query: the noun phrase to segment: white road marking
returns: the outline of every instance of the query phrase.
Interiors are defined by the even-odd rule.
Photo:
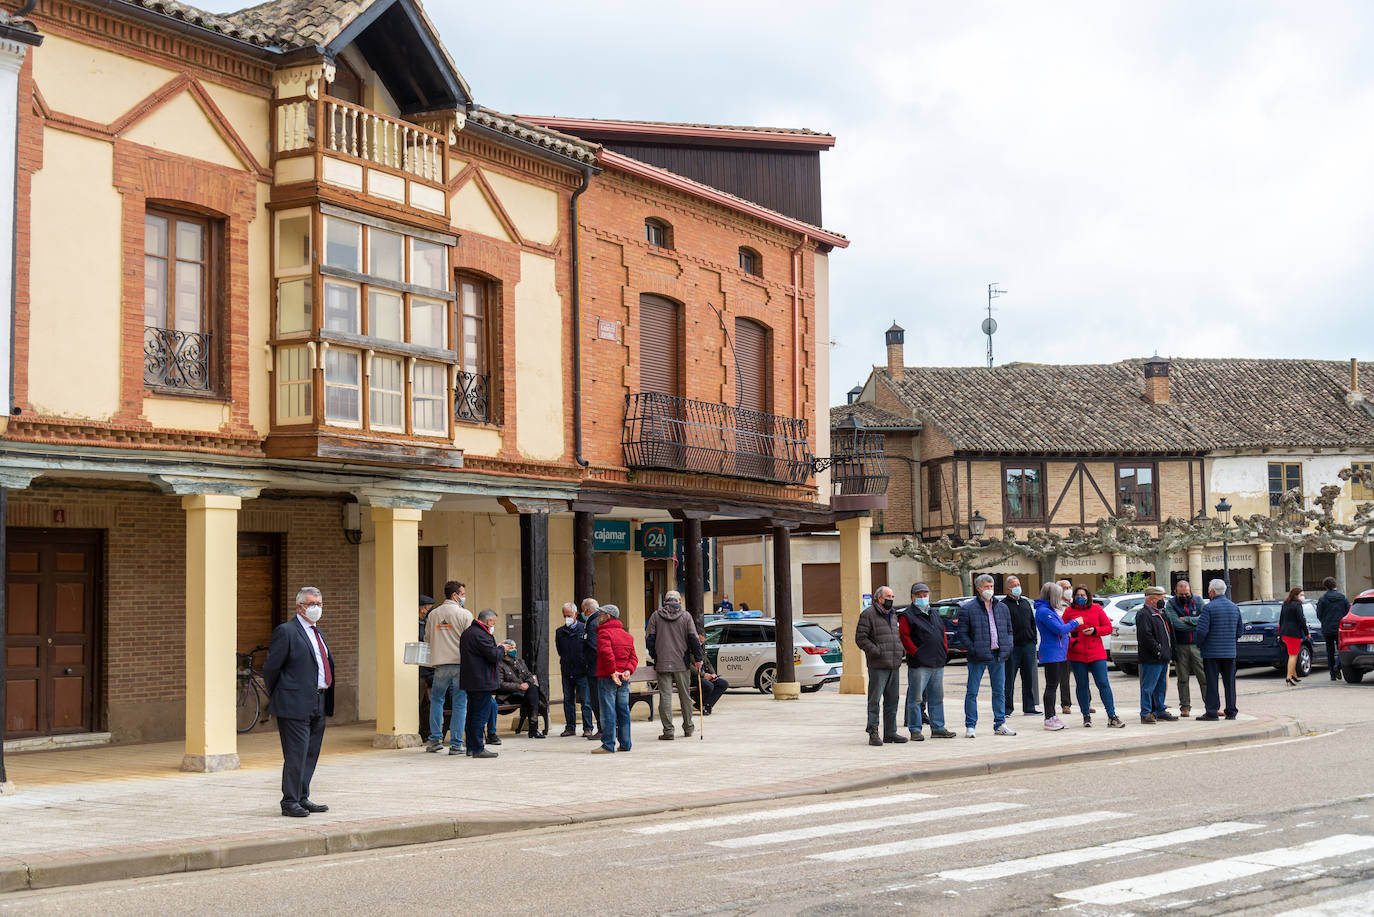
[[[1355,887],[1362,889],[1352,895],[1326,901],[1279,914],[1277,917],[1366,917],[1370,911],[1370,903],[1374,898],[1374,882],[1364,882]]]
[[[928,810],[874,819],[819,825],[708,842],[713,846],[731,849],[738,849],[811,839],[946,819],[985,814],[1013,809],[1025,808],[1025,804],[997,802]]]
[[[781,819],[855,809],[898,804],[934,798],[934,794],[922,793],[906,793],[872,798],[821,803],[777,809],[674,821],[630,829],[632,833],[647,835],[695,830]]]
[[[1268,850],[1114,882],[1101,884],[1058,894],[1057,897],[1101,905],[1124,904],[1220,883],[1286,867],[1302,867],[1318,860],[1354,853],[1374,848],[1374,836],[1336,835],[1305,844]]]
[[[1072,827],[1107,820],[1133,817],[1131,813],[1099,810],[1085,813],[1030,821],[948,834],[923,837],[902,841],[809,855],[808,859],[833,862],[845,862],[898,855],[968,843],[1025,835],[1044,830]]]
[[[1043,870],[1075,865],[1086,862],[1113,858],[1120,855],[1189,844],[1234,833],[1261,829],[1261,825],[1236,822],[1221,822],[1213,824],[1160,834],[1127,839],[1096,846],[1050,853],[975,867],[945,871],[936,874],[941,878],[967,882],[991,880]]]

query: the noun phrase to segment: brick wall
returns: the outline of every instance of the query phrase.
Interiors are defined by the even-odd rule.
[[[73,528],[98,529],[104,531],[103,582],[98,613],[101,666],[97,690],[98,726],[112,732],[117,742],[181,737],[184,729],[185,665],[185,518],[180,498],[137,486],[82,487],[38,481],[29,490],[11,491],[8,520],[12,527]],[[339,686],[337,720],[356,719],[358,671],[358,594],[357,549],[344,541],[339,500],[297,499],[245,501],[240,523],[257,521],[254,530],[283,532],[283,617],[293,613],[295,592],[304,584],[317,585],[325,595],[326,618],[321,621],[336,660]]]

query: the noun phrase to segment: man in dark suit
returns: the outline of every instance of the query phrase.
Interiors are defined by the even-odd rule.
[[[263,673],[269,696],[268,712],[276,718],[283,754],[281,811],[285,816],[302,817],[327,811],[329,806],[313,803],[309,797],[310,785],[321,747],[326,717],[334,713],[334,661],[317,626],[323,610],[322,595],[319,589],[307,585],[297,595],[295,617],[278,626],[273,633]]]

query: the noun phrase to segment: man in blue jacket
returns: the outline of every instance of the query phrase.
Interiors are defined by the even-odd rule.
[[[1213,579],[1209,585],[1210,601],[1205,604],[1198,618],[1195,634],[1201,649],[1206,679],[1205,714],[1196,719],[1203,721],[1218,721],[1221,704],[1218,685],[1219,678],[1224,686],[1226,701],[1224,714],[1227,720],[1236,720],[1237,713],[1235,677],[1237,640],[1240,624],[1240,610],[1226,595],[1227,585],[1222,579]]]
[[[587,638],[585,623],[579,620],[576,604],[564,603],[563,608],[564,625],[555,631],[555,640],[561,674],[565,728],[561,736],[575,736],[577,731],[577,701],[580,695],[584,731],[589,734],[595,731],[584,654],[584,644]]]
[[[966,737],[974,738],[978,715],[977,704],[978,693],[984,673],[988,674],[991,685],[995,735],[1013,736],[1017,734],[1005,725],[1005,661],[1011,656],[1014,644],[1010,613],[1006,606],[995,598],[992,575],[982,574],[975,579],[976,596],[959,607],[957,622],[959,636],[967,651],[967,684],[965,698]]]

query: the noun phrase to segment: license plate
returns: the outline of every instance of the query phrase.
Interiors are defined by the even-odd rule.
[[[1247,635],[1242,635],[1238,637],[1238,642],[1257,643],[1263,641],[1263,634],[1249,634]]]

